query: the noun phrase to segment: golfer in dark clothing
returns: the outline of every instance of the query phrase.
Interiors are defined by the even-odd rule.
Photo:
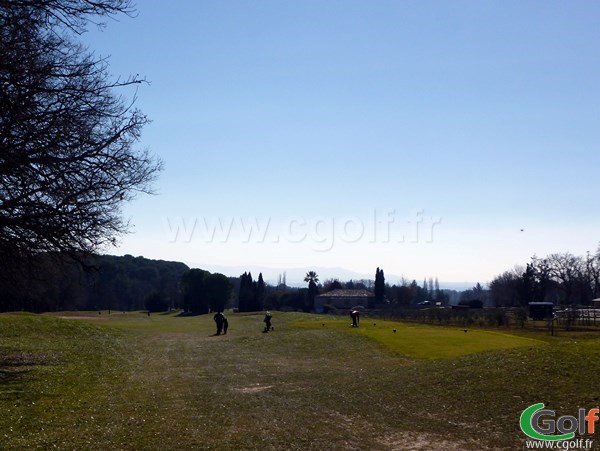
[[[223,318],[223,334],[227,334],[228,326],[228,321],[226,317],[224,315]]]
[[[272,329],[272,327],[271,323],[272,317],[271,313],[267,311],[264,320],[265,324],[265,328],[264,331],[267,332]]]
[[[214,316],[214,320],[216,324],[217,330],[216,335],[220,335],[223,329],[224,322],[226,321],[225,317],[222,312],[217,312]]]
[[[359,318],[360,316],[359,311],[354,309],[354,310],[351,311],[350,315],[352,319],[352,327],[358,327],[359,325]]]

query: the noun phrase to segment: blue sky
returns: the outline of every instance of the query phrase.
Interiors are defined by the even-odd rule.
[[[110,21],[103,33],[92,30],[82,38],[100,55],[111,55],[111,72],[116,75],[142,74],[152,83],[139,88],[137,105],[154,121],[145,130],[139,146],[149,148],[166,162],[157,185],[158,196],[143,196],[123,210],[134,226],[115,253],[183,261],[194,266],[341,267],[370,275],[378,265],[388,273],[418,279],[437,276],[442,281],[489,282],[495,275],[537,255],[568,251],[579,254],[598,248],[600,216],[597,206],[600,130],[600,4],[596,2],[514,1],[174,1],[145,1],[138,4],[138,18]],[[211,228],[221,221],[225,232],[211,234]],[[248,234],[249,223],[255,224],[259,233]]]

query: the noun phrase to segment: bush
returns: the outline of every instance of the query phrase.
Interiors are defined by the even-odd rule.
[[[461,305],[466,305],[470,308],[474,308],[479,309],[483,308],[483,303],[481,300],[475,299],[473,300],[466,301],[462,301],[458,304]]]

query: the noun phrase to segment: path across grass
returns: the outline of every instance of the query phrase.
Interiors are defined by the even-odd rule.
[[[517,421],[522,410],[539,401],[561,414],[574,414],[578,408],[599,405],[600,339],[528,338],[494,332],[425,327],[378,321],[376,327],[364,320],[359,329],[348,328],[347,321],[332,321],[328,316],[274,313],[275,332],[262,333],[262,315],[229,314],[230,330],[227,336],[214,336],[214,325],[211,316],[183,317],[172,314],[112,313],[71,314],[77,319],[64,319],[47,315],[1,314],[0,324],[0,449],[323,449],[518,449],[525,443]]]

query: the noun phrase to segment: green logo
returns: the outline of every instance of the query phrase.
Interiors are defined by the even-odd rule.
[[[554,420],[555,412],[548,409],[544,409],[545,406],[542,402],[531,406],[524,410],[520,417],[520,427],[524,434],[531,438],[539,440],[554,441],[570,440],[575,436],[575,432],[578,428],[578,423],[577,418],[570,416],[565,416],[561,417],[556,421]],[[561,435],[553,435],[557,430]],[[540,422],[540,417],[552,417],[543,419]]]

